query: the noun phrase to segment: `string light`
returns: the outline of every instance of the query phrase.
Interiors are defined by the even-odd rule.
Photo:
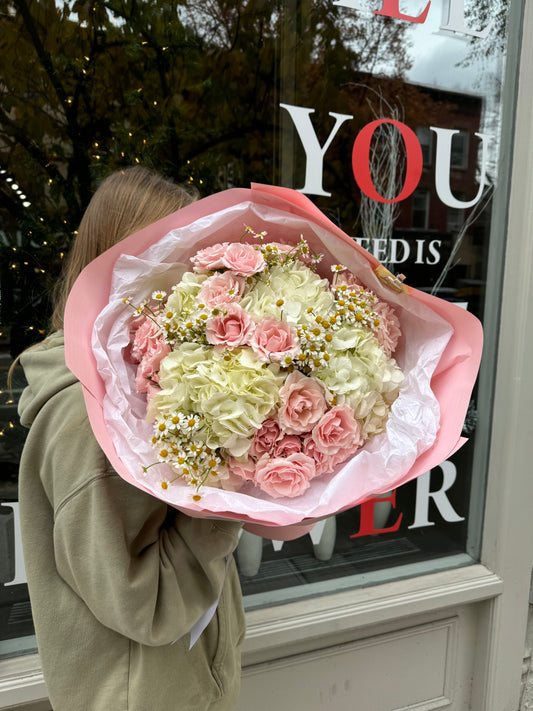
[[[22,202],[23,207],[31,207],[31,202],[27,198],[23,191],[10,175],[4,178],[6,182],[11,188]],[[0,175],[4,176],[8,174],[6,169],[0,169]]]

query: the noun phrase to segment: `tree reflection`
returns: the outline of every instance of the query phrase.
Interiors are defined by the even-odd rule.
[[[194,183],[202,194],[252,182],[280,183],[280,169],[281,101],[316,107],[318,125],[343,102],[342,111],[357,109],[364,120],[364,99],[349,88],[363,72],[367,76],[386,65],[388,72],[400,78],[410,65],[404,24],[392,21],[370,22],[352,11],[338,8],[329,0],[81,0],[58,2],[51,0],[0,0],[0,46],[4,60],[0,109],[0,164],[10,178],[23,188],[26,200],[22,202],[5,181],[0,182],[0,207],[4,226],[2,256],[12,260],[2,275],[2,290],[11,294],[9,309],[2,307],[3,322],[14,323],[21,320],[21,309],[27,308],[30,288],[41,296],[29,311],[40,325],[48,312],[42,298],[50,278],[57,274],[59,263],[99,178],[118,167],[140,163],[185,183]],[[329,179],[338,181],[353,213],[355,186],[347,181],[344,148],[341,142],[330,158]]]

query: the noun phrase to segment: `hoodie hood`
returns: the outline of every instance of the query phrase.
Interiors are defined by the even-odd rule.
[[[30,427],[39,411],[54,395],[77,382],[77,379],[65,365],[64,344],[63,332],[59,331],[52,334],[43,342],[25,352],[20,358],[28,385],[24,390],[20,398],[18,408],[21,424],[26,427]]]

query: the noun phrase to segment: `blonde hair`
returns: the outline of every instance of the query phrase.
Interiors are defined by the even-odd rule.
[[[126,237],[194,201],[197,197],[184,188],[141,166],[135,166],[112,174],[104,180],[93,196],[80,223],[77,236],[67,257],[62,276],[56,285],[54,293],[54,309],[51,320],[52,330],[62,329],[65,306],[71,289],[78,276],[85,267],[100,254]]]

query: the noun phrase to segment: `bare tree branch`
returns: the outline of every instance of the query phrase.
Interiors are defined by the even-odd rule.
[[[393,200],[401,190],[400,184],[403,179],[406,159],[402,136],[398,129],[392,123],[383,123],[375,131],[369,154],[369,169],[375,189],[384,199]],[[385,256],[381,259],[386,267],[390,267],[393,226],[400,209],[398,203],[375,201],[363,193],[361,197],[360,210],[360,220],[363,237],[368,241],[369,249],[375,254],[380,252]],[[367,98],[367,103],[375,119],[387,118],[396,121],[403,121],[404,116],[401,108],[388,102],[381,92],[365,86],[367,90],[373,93],[377,101],[377,107],[371,98]]]
[[[444,282],[451,269],[458,264],[460,260],[456,259],[458,253],[471,225],[475,222],[490,202],[494,191],[494,185],[490,185],[484,192],[482,196],[468,216],[457,235],[450,254],[443,268],[430,293],[436,295]]]

